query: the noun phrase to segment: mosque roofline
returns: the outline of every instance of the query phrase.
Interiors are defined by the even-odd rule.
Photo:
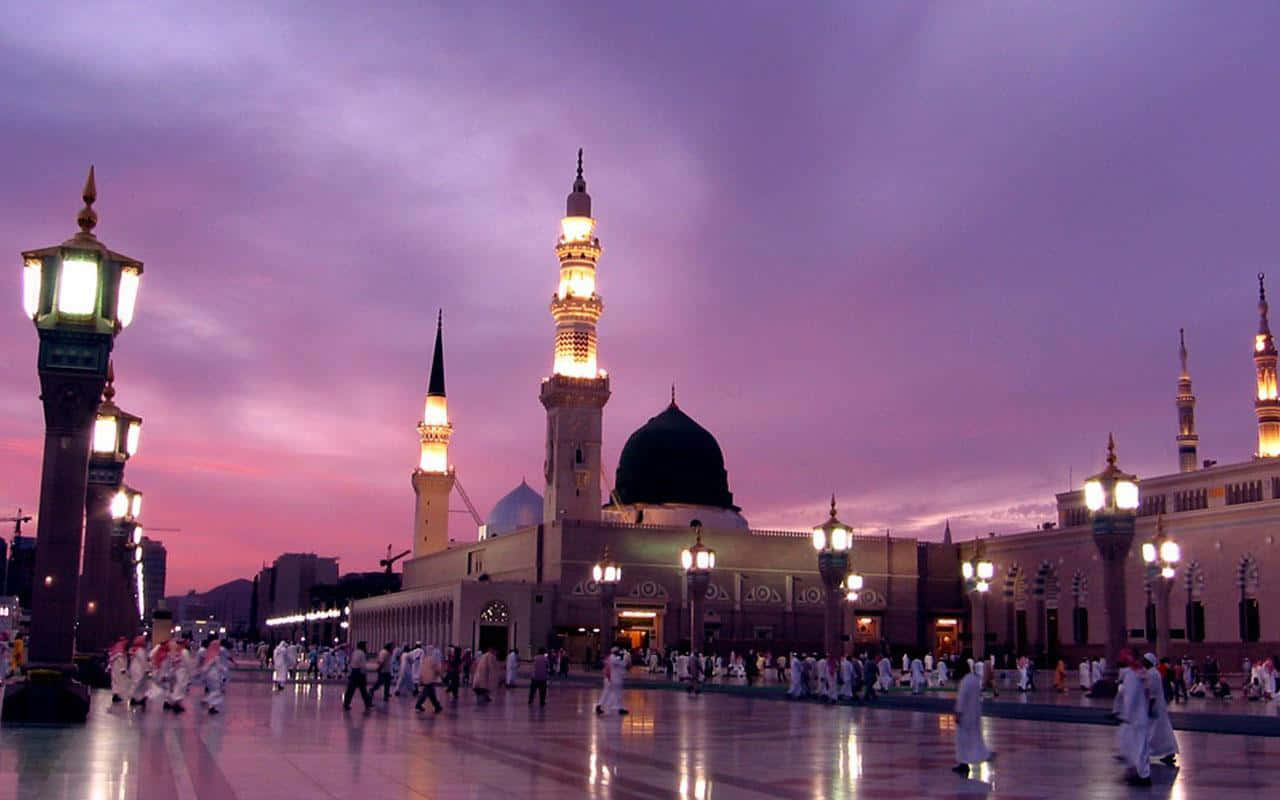
[[[1280,458],[1253,458],[1248,461],[1214,465],[1197,469],[1189,472],[1174,472],[1148,477],[1138,476],[1140,491],[1154,489],[1165,490],[1169,488],[1185,485],[1190,489],[1208,478],[1217,479],[1239,474],[1248,474],[1256,471],[1280,477]],[[1060,502],[1082,498],[1083,486],[1063,492],[1056,493],[1055,498]]]

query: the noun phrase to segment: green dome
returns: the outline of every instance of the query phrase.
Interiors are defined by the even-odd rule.
[[[681,410],[673,402],[666,410],[651,419],[629,437],[622,451],[616,475],[616,491],[622,504],[686,504],[737,510],[729,489],[722,451],[713,435]]]

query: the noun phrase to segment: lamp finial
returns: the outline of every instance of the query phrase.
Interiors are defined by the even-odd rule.
[[[1114,437],[1112,433],[1109,433],[1108,437],[1107,452],[1106,460],[1109,466],[1114,467],[1116,462],[1116,458]]]
[[[109,360],[105,386],[103,392],[104,401],[108,403],[112,402],[115,395],[114,382],[114,364],[113,360]]]
[[[95,169],[91,164],[82,192],[82,199],[85,205],[77,215],[76,219],[82,233],[91,237],[93,229],[98,222],[97,212],[91,207],[96,200],[96,192]]]

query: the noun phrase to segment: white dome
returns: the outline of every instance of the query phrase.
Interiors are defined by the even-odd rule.
[[[486,518],[486,527],[487,535],[491,536],[510,532],[520,528],[540,523],[543,513],[543,498],[522,480],[521,484],[501,498],[494,506]]]

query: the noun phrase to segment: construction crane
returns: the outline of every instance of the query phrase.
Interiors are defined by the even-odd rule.
[[[14,535],[21,535],[22,531],[21,526],[25,523],[32,522],[32,515],[23,515],[21,508],[19,506],[15,516],[0,518],[0,522],[14,522]]]
[[[389,577],[392,575],[393,567],[395,563],[410,554],[411,550],[405,550],[396,555],[392,556],[392,544],[387,544],[387,556],[379,561],[379,565],[385,568],[386,575]]]
[[[466,507],[465,511],[457,509],[451,510],[451,513],[469,513],[477,527],[481,527],[484,523],[471,500],[459,480],[455,477],[455,486]]]

